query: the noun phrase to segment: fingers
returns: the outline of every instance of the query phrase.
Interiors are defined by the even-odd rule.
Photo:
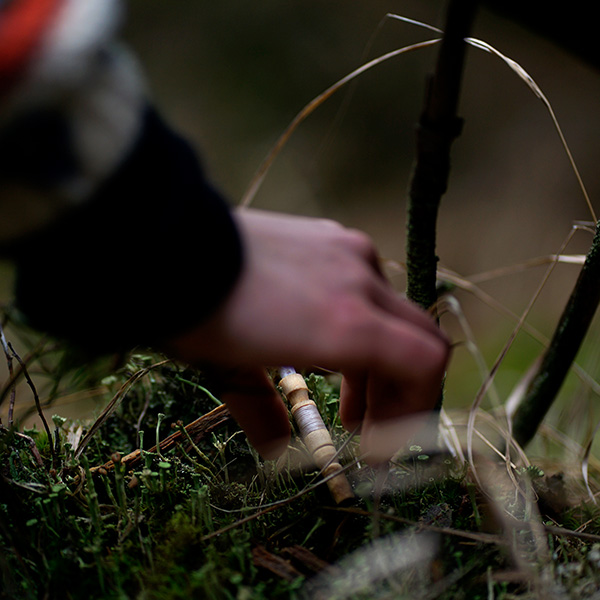
[[[324,327],[324,331],[315,350],[320,354],[313,360],[318,364],[345,372],[375,371],[394,380],[410,380],[429,375],[429,371],[445,364],[448,356],[448,343],[444,335],[428,322],[425,327],[386,311],[361,298],[338,298]]]
[[[371,365],[367,370],[353,370],[344,372],[340,401],[340,416],[345,427],[350,431],[361,425],[361,450],[369,464],[376,464],[389,459],[403,447],[430,420],[428,414],[437,404],[448,357],[448,343],[443,335],[431,330],[431,326],[421,327],[421,320],[408,321],[386,313],[373,320],[370,344],[364,345],[367,336],[363,335],[362,351],[368,352],[369,358],[362,357],[363,363]],[[361,358],[356,356],[356,362],[360,365]]]
[[[342,424],[349,431],[353,431],[362,424],[366,408],[367,386],[367,373],[363,372],[353,373],[344,373],[340,391],[340,400],[339,413]]]
[[[377,250],[370,237],[357,230],[345,230],[344,235],[344,242],[348,247],[370,271],[364,282],[364,291],[372,302],[377,306],[392,315],[405,321],[412,323],[446,342],[446,338],[437,325],[434,319],[425,311],[412,302],[401,297],[393,288],[381,269],[381,262]]]
[[[374,466],[386,463],[401,451],[406,451],[410,445],[415,443],[424,448],[435,448],[438,434],[437,420],[430,411],[404,415],[404,417],[374,422],[365,419],[361,430],[360,447],[361,455],[367,464]]]
[[[374,465],[388,460],[410,441],[418,432],[420,441],[424,438],[423,426],[428,420],[441,392],[439,373],[432,373],[431,379],[423,386],[420,379],[412,382],[394,380],[374,373],[370,373],[360,376],[353,375],[344,379],[340,397],[340,416],[345,427],[352,432],[360,424],[361,452],[368,463]]]
[[[438,401],[441,390],[441,373],[431,373],[431,378],[415,380],[399,384],[395,381],[373,375],[369,380],[365,412],[363,420],[361,440],[361,450],[366,456],[368,462],[375,464],[389,459],[409,442],[419,431]]]
[[[228,370],[224,381],[226,386],[221,395],[231,414],[246,434],[250,442],[264,459],[275,459],[285,451],[290,437],[290,428],[287,410],[264,370],[258,367],[233,370]]]
[[[382,282],[380,287],[373,291],[371,298],[374,304],[390,315],[408,322],[422,329],[432,335],[447,343],[447,338],[441,330],[432,316],[414,303],[400,296],[386,280]]]
[[[339,244],[344,246],[347,251],[355,256],[357,260],[355,277],[357,292],[369,300],[375,305],[391,315],[408,322],[427,331],[431,334],[445,341],[446,337],[440,330],[432,316],[412,302],[401,297],[392,286],[382,271],[380,265],[381,263],[378,252],[370,237],[362,232],[357,230],[343,228],[339,230]],[[362,265],[362,275],[358,265]]]

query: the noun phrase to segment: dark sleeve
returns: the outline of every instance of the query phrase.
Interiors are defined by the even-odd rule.
[[[241,267],[242,255],[240,239],[227,204],[205,179],[196,156],[188,144],[166,126],[152,108],[145,110],[141,132],[133,148],[113,173],[95,192],[89,201],[41,231],[21,239],[10,249],[17,268],[16,296],[18,307],[33,326],[96,352],[127,349],[139,344],[152,345],[183,331],[209,317],[224,300],[237,278]]]

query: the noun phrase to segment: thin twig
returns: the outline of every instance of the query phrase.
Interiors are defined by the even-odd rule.
[[[52,459],[52,465],[56,466],[56,457],[52,435],[42,409],[40,399],[36,387],[31,378],[24,362],[16,352],[10,342],[8,342],[8,347],[13,357],[16,359],[20,366],[24,377],[32,392],[34,399],[37,411],[47,435]]]
[[[472,540],[480,543],[502,545],[507,545],[507,540],[500,535],[478,532],[472,532],[446,527],[442,527],[414,521],[409,519],[390,514],[382,511],[379,515],[381,519],[416,527],[421,530],[425,530],[441,534],[454,536]],[[544,530],[550,534],[559,537],[575,538],[595,543],[600,542],[600,535],[592,534],[568,529],[556,526],[541,524]],[[353,507],[335,507],[323,506],[324,510],[354,514],[367,517],[372,517],[373,512]],[[515,518],[510,521],[515,527],[531,525],[531,523],[517,521]]]
[[[12,383],[10,390],[10,395],[7,419],[8,419],[8,426],[10,429],[13,425],[14,419],[13,420],[15,402],[16,400],[16,382],[14,377],[13,358],[9,349],[1,322],[0,323],[0,342],[3,348],[7,362],[7,366],[9,375],[9,379]]]
[[[80,442],[74,454],[75,460],[79,457],[92,438],[98,430],[104,423],[116,408],[128,392],[132,386],[154,369],[169,363],[171,359],[166,359],[153,364],[138,371],[127,380],[121,387]]]
[[[449,5],[446,23],[435,72],[429,81],[423,110],[417,130],[417,156],[410,185],[407,227],[407,296],[425,309],[434,306],[437,298],[436,283],[437,258],[436,253],[436,226],[438,210],[441,198],[446,191],[450,167],[450,146],[460,133],[463,121],[456,116],[460,90],[467,38],[474,18],[477,4],[476,0],[452,0]]]
[[[318,481],[300,490],[296,493],[286,498],[269,503],[256,512],[208,534],[202,537],[199,541],[204,542],[245,524],[266,514],[276,509],[291,503],[313,490],[327,483],[332,479],[340,475],[337,471],[324,477]],[[342,467],[342,471],[346,471],[355,466],[356,460]],[[218,509],[224,512],[239,512],[247,510],[255,510],[254,506],[234,511],[229,511],[222,509]]]
[[[31,453],[38,467],[44,468],[44,464],[38,449],[34,440],[30,436],[20,432],[14,430],[14,435],[19,438],[25,441],[28,445]],[[10,430],[0,424],[0,433],[5,434]]]
[[[450,535],[467,539],[482,543],[502,545],[506,545],[506,540],[499,535],[484,533],[464,531],[448,527],[442,527],[420,522],[390,514],[386,512],[378,512],[377,514],[380,519],[410,526],[415,526],[420,530],[424,530],[445,535]],[[373,511],[352,507],[332,507],[324,506],[324,510],[353,514],[366,517],[373,517]]]
[[[504,54],[488,43],[482,40],[470,37],[465,39],[465,42],[476,48],[489,53],[499,58],[510,68],[527,84],[530,89],[544,104],[552,120],[568,159],[594,223],[598,220],[589,195],[564,134],[552,106],[550,102],[539,86],[527,71],[518,63]],[[396,19],[441,34],[442,30],[434,26],[399,15],[388,13],[385,18]]]
[[[223,424],[229,421],[231,417],[227,408],[225,405],[221,405],[184,427],[178,427],[177,431],[169,436],[161,440],[159,449],[155,446],[144,452],[149,454],[161,452],[165,453],[173,449],[179,444],[184,443],[186,438],[194,450],[198,453],[201,458],[205,458],[199,450],[194,444]],[[121,458],[121,464],[125,465],[128,471],[138,467],[143,457],[141,450],[137,449]],[[90,472],[94,473],[102,468],[107,471],[114,469],[114,462],[111,460],[98,467],[92,467]]]
[[[591,248],[548,348],[544,355],[539,371],[531,383],[525,397],[515,413],[512,430],[514,437],[521,446],[526,445],[531,440],[560,390],[590,326],[600,301],[600,221],[597,226]]]
[[[513,344],[518,334],[523,327],[527,318],[555,268],[558,263],[551,263],[537,288],[520,317],[516,325],[490,370],[488,376],[480,388],[472,404],[469,414],[467,434],[467,455],[475,478],[479,483],[479,478],[475,464],[473,460],[473,448],[472,443],[475,426],[475,421],[479,413],[478,410],[484,397],[487,395],[489,388],[493,382],[500,367]],[[561,255],[569,243],[576,229],[572,229],[559,250]],[[510,462],[508,452],[513,441],[509,438],[512,431],[507,431],[506,456],[506,463]]]

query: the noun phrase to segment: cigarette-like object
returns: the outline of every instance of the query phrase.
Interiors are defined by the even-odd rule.
[[[354,498],[354,494],[340,464],[336,459],[337,453],[328,430],[325,425],[314,401],[310,399],[307,385],[303,377],[290,367],[281,367],[279,371],[281,378],[279,384],[291,407],[291,411],[300,432],[303,442],[311,454],[317,466],[322,472],[323,477],[327,477],[339,471],[339,474],[328,480],[327,485],[334,500],[338,504]]]

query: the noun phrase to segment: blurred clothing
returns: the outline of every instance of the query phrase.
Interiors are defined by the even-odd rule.
[[[206,180],[192,148],[167,126],[149,101],[140,67],[117,39],[123,8],[120,0],[0,0],[0,251],[17,264],[17,305],[34,326],[100,352],[159,342],[202,321],[218,307],[237,279],[242,261],[241,243],[227,204]]]

